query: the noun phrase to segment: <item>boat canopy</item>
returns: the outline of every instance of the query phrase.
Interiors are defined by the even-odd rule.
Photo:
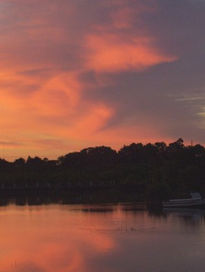
[[[200,194],[201,193],[195,192],[193,193],[191,193],[191,198],[181,199],[172,199],[168,201],[170,202],[190,202],[190,200],[201,200],[202,198]]]
[[[191,193],[192,200],[193,199],[202,199],[201,195],[199,194],[201,193],[195,192],[193,193]]]

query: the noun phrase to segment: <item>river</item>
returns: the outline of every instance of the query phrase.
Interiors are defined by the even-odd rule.
[[[205,272],[205,212],[200,210],[183,210],[155,213],[151,213],[145,210],[139,210],[137,205],[113,205],[56,205],[22,206],[10,205],[0,208],[0,272],[196,272]]]

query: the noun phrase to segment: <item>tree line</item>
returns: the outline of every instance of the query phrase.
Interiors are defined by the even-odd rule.
[[[31,194],[32,192],[43,193],[61,194],[75,192],[81,192],[79,193],[101,191],[106,192],[114,198],[117,195],[131,195],[141,200],[147,199],[160,200],[167,199],[171,197],[181,197],[187,195],[194,190],[205,194],[205,148],[201,145],[184,145],[184,141],[181,138],[174,142],[169,144],[163,142],[159,142],[152,144],[133,143],[123,147],[118,151],[106,146],[92,147],[84,149],[79,152],[72,152],[60,157],[56,160],[50,160],[37,157],[28,157],[27,160],[20,158],[10,163],[4,159],[0,159],[0,193],[7,194],[13,194],[26,193]]]

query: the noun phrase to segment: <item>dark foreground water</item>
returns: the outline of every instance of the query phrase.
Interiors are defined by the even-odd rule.
[[[205,227],[204,212],[199,210],[172,211],[156,215],[145,211],[139,211],[131,205],[82,206],[78,205],[51,205],[47,206],[9,206],[0,208],[0,272],[196,272],[205,272]]]

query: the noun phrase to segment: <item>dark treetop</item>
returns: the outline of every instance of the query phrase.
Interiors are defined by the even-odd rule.
[[[27,160],[20,158],[13,162],[9,162],[3,159],[0,160],[0,193],[4,195],[8,194],[12,195],[37,193],[41,194],[45,193],[50,194],[62,194],[74,192],[106,192],[111,195],[111,200],[115,198],[119,195],[131,195],[141,200],[148,199],[159,200],[166,199],[173,196],[183,196],[193,191],[205,192],[205,148],[199,144],[192,146],[185,146],[182,139],[178,139],[177,141],[167,145],[163,142],[159,142],[154,144],[148,144],[134,143],[128,146],[125,146],[117,152],[109,147],[103,146],[83,149],[82,151],[70,153],[60,157],[56,160],[42,159],[38,157],[30,158],[29,156]]]

